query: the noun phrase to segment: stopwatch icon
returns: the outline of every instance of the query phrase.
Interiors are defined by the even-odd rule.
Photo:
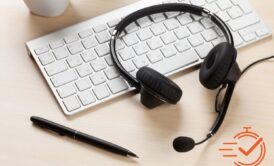
[[[251,127],[244,127],[244,130],[238,133],[233,137],[233,141],[227,142],[223,142],[222,148],[218,148],[221,153],[222,151],[223,157],[228,158],[232,158],[235,165],[236,166],[257,166],[264,160],[266,152],[266,146],[263,138],[253,131],[251,131]]]

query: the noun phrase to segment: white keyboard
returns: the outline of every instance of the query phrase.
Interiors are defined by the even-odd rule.
[[[151,5],[168,2],[185,3],[190,3],[196,5],[204,6],[222,18],[232,30],[237,49],[271,35],[270,31],[263,22],[257,15],[247,0],[175,0],[162,2],[162,0],[143,0],[127,6],[47,35],[33,40],[26,43],[28,51],[35,61],[55,96],[65,114],[70,115],[86,109],[130,91],[133,90],[123,79],[115,69],[109,53],[109,40],[113,29],[122,17],[134,11]],[[210,20],[187,13],[169,12],[167,13],[161,13],[142,18],[127,27],[123,38],[117,43],[117,47],[119,54],[119,58],[127,71],[134,75],[138,69],[144,66],[149,66],[157,70],[166,75],[170,75],[194,66],[200,64],[211,48],[215,45],[225,40],[222,33]]]

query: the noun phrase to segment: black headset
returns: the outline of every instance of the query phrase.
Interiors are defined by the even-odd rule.
[[[173,145],[174,149],[179,152],[185,152],[193,149],[195,145],[198,145],[210,139],[219,129],[225,117],[235,85],[241,74],[239,67],[236,61],[237,51],[234,46],[233,36],[227,26],[218,16],[206,9],[201,7],[187,4],[170,3],[166,4],[162,4],[148,7],[137,11],[125,17],[114,29],[110,42],[110,51],[114,64],[122,76],[141,93],[141,103],[150,109],[165,103],[176,104],[180,99],[182,95],[182,90],[173,81],[151,68],[147,67],[143,67],[139,69],[136,75],[136,78],[128,73],[120,62],[116,52],[116,41],[125,28],[131,23],[138,19],[148,15],[159,13],[176,11],[183,12],[188,12],[195,15],[207,17],[218,26],[223,33],[227,41],[216,45],[208,54],[201,65],[200,69],[199,78],[201,83],[205,88],[213,90],[221,87],[216,98],[215,107],[218,115],[214,123],[206,136],[206,138],[199,142],[195,142],[192,138],[186,137],[179,137],[173,140]],[[218,107],[218,98],[219,94],[224,88],[226,91],[223,100]]]

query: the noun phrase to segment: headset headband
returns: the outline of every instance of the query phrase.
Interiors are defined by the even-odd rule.
[[[120,22],[115,28],[112,35],[110,42],[110,53],[116,67],[122,76],[131,84],[138,90],[140,90],[141,86],[139,82],[131,75],[126,71],[120,62],[117,55],[116,50],[116,40],[122,32],[128,25],[137,20],[145,16],[146,16],[158,13],[169,12],[173,12],[177,11],[182,12],[186,12],[200,16],[202,16],[208,18],[218,26],[223,33],[226,39],[229,44],[234,45],[233,37],[228,27],[227,26],[217,15],[202,7],[192,5],[188,4],[170,3],[166,4],[164,4],[156,5],[144,8],[130,14],[120,21]]]

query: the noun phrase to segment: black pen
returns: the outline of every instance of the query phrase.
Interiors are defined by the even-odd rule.
[[[73,129],[66,127],[61,125],[42,118],[40,117],[32,116],[30,119],[34,124],[41,127],[57,133],[62,136],[67,136],[79,141],[84,142],[102,149],[118,154],[125,156],[130,156],[138,158],[138,156],[132,152],[122,147],[106,141],[89,135]]]

